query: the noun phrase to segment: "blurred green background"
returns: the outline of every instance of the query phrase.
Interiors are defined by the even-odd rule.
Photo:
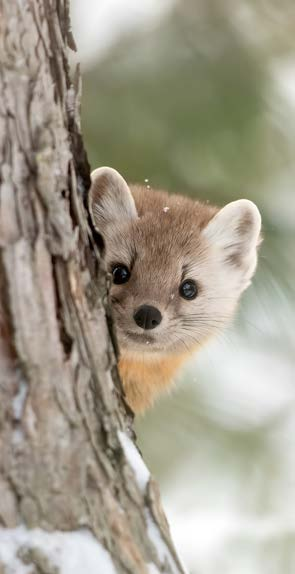
[[[295,1],[208,0],[162,1],[143,0],[140,5],[133,0],[100,2],[75,0],[72,4],[74,31],[82,61],[83,83],[82,128],[92,168],[102,165],[113,165],[130,182],[143,182],[211,201],[221,205],[233,199],[246,197],[256,202],[263,215],[264,235],[258,271],[252,286],[245,295],[235,322],[220,339],[209,346],[187,368],[174,392],[163,398],[153,410],[137,423],[139,442],[146,461],[159,482],[175,542],[191,574],[295,574],[295,255]]]

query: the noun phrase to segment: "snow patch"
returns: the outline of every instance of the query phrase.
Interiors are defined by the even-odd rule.
[[[150,477],[150,473],[145,464],[139,452],[134,444],[126,434],[122,431],[118,431],[118,436],[125,455],[128,461],[134,472],[137,483],[140,489],[143,491],[145,490]]]
[[[26,565],[18,558],[20,549],[38,549],[53,563],[51,564],[59,569],[60,574],[80,574],[85,571],[88,574],[116,574],[110,555],[96,539],[90,531],[83,529],[78,531],[64,532],[59,531],[47,532],[40,529],[34,529],[30,530],[23,526],[12,529],[8,529],[0,528],[0,562],[6,567],[8,574],[30,574],[32,570],[30,565]]]
[[[76,94],[75,90],[73,86],[71,86],[67,91],[67,104],[68,110],[71,116],[75,116],[76,100]]]
[[[21,419],[27,394],[28,390],[28,388],[27,383],[23,380],[21,380],[19,387],[18,392],[15,396],[12,402],[12,406],[14,418],[15,421],[19,421]]]
[[[145,512],[147,528],[148,535],[155,548],[162,567],[169,565],[172,574],[179,574],[179,568],[175,562],[173,557],[170,552],[165,542],[162,537],[161,533],[158,527],[155,523],[149,511],[147,509]],[[184,572],[186,573],[185,567],[181,564]],[[150,572],[153,574],[153,571]]]
[[[148,574],[161,574],[157,567],[152,563],[149,563],[147,564]]]

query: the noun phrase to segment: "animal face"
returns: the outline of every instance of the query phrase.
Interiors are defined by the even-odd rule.
[[[120,348],[128,353],[162,354],[191,352],[195,348],[201,345],[211,336],[220,331],[231,318],[241,294],[249,284],[256,267],[261,224],[260,214],[256,206],[248,200],[235,201],[221,209],[176,195],[170,196],[165,192],[151,190],[138,186],[129,187],[119,173],[110,168],[100,168],[93,172],[90,196],[90,208],[94,223],[105,243],[105,257],[108,270],[112,275],[111,298]]]

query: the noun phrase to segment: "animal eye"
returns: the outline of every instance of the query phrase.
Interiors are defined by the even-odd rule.
[[[197,297],[198,293],[198,288],[196,283],[194,280],[188,279],[190,280],[185,280],[180,286],[179,290],[180,296],[184,298],[184,299],[191,300]]]
[[[130,272],[128,268],[124,265],[115,265],[112,270],[113,282],[116,284],[122,284],[127,283],[130,277]]]

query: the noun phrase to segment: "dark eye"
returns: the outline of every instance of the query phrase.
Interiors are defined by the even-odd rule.
[[[122,284],[128,282],[128,281],[130,277],[130,272],[128,268],[124,265],[117,265],[112,268],[113,282],[116,284]]]
[[[197,297],[198,293],[198,289],[197,285],[194,280],[188,279],[190,280],[186,280],[180,285],[179,292],[180,294],[184,299],[191,300]]]

